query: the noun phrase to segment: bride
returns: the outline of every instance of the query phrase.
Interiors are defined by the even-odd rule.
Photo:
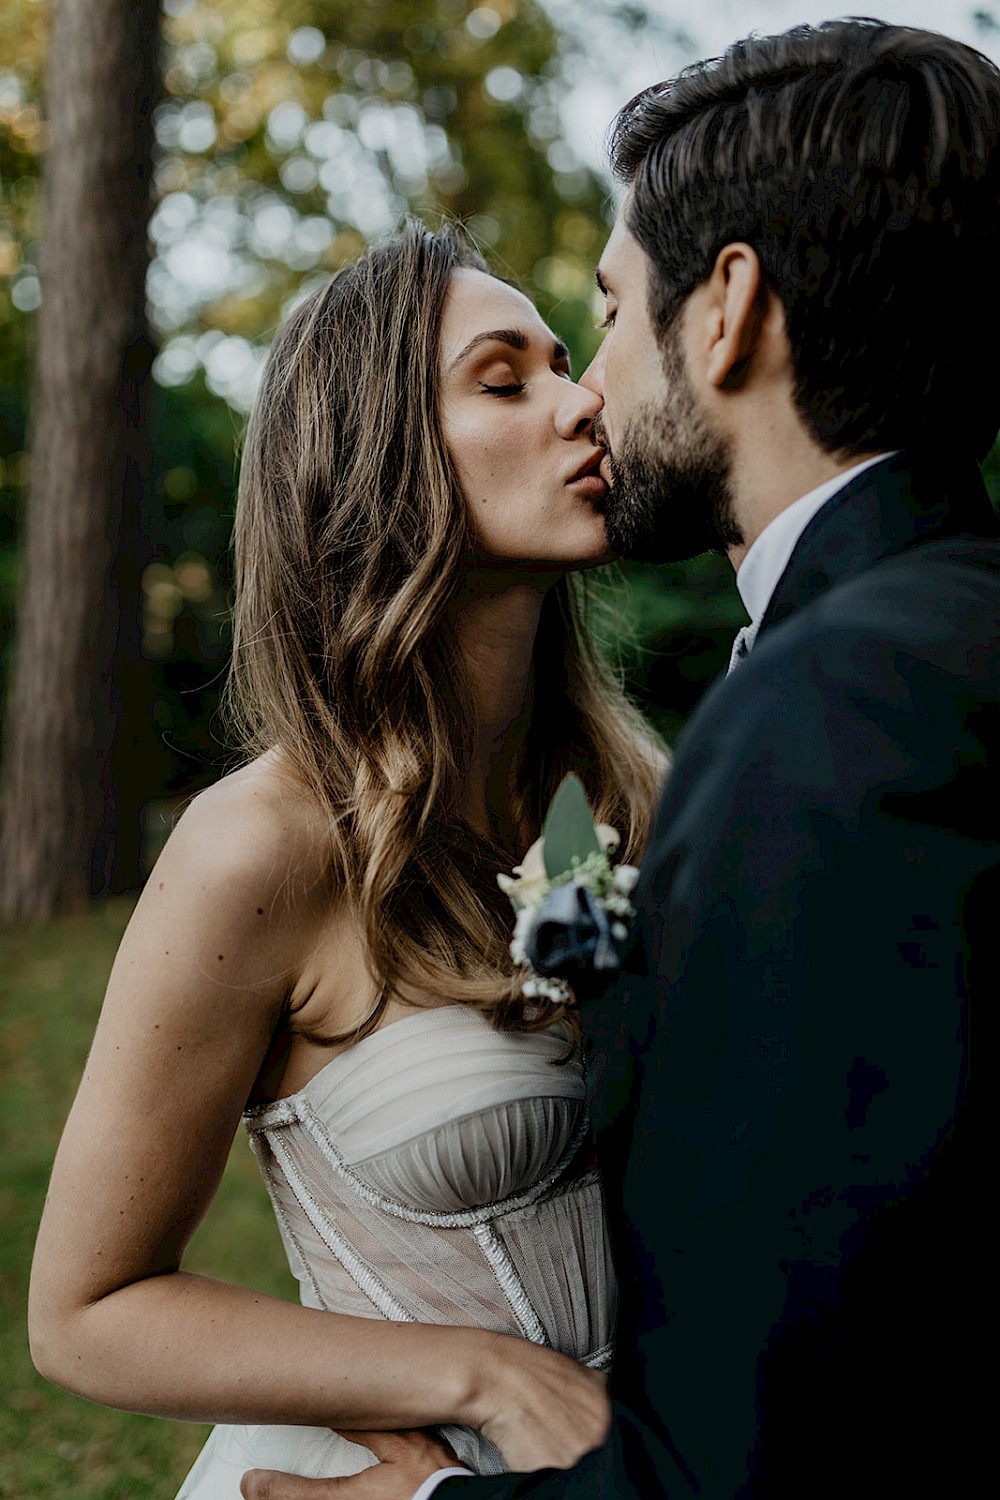
[[[537,836],[545,806],[566,771],[579,773],[599,818],[621,830],[626,859],[642,848],[661,770],[660,753],[610,677],[585,630],[574,571],[607,559],[592,395],[570,381],[566,352],[521,293],[492,276],[456,235],[412,225],[306,299],[282,327],[271,352],[245,445],[236,528],[238,578],[231,694],[248,752],[245,765],[196,798],[179,821],[139,901],[114,965],[92,1052],[58,1152],[33,1267],[29,1329],[35,1363],[48,1378],[94,1401],[171,1418],[219,1423],[180,1492],[185,1500],[238,1500],[240,1475],[255,1466],[311,1475],[358,1472],[373,1458],[337,1431],[440,1425],[461,1459],[480,1472],[570,1465],[604,1438],[614,1297],[598,1180],[587,1149],[583,1069],[570,1016],[520,995],[507,948],[511,916],[495,882]],[[212,1199],[242,1116],[273,1202],[302,1306],[184,1271],[183,1251]]]

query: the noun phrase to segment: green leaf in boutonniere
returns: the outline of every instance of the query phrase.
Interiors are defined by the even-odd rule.
[[[592,855],[601,853],[601,848],[590,807],[581,781],[572,773],[563,779],[554,796],[545,819],[543,830],[543,853],[546,876],[552,881],[572,875],[575,861],[582,862]]]

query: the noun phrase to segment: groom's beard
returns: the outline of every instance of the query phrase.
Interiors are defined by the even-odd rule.
[[[660,563],[684,560],[709,550],[723,550],[744,540],[733,518],[729,479],[730,467],[725,442],[711,431],[698,409],[677,342],[672,339],[664,350],[663,361],[668,393],[665,401],[645,403],[625,425],[614,449],[608,453],[613,485],[603,507],[606,532],[614,552],[621,557]],[[600,415],[594,425],[599,440],[607,443]]]

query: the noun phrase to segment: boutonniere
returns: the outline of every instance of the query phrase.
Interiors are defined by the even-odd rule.
[[[557,1003],[570,1003],[593,975],[618,970],[627,947],[635,911],[630,899],[639,871],[631,865],[613,864],[611,857],[621,841],[617,831],[608,825],[595,823],[581,781],[573,774],[566,776],[556,792],[545,819],[542,833],[510,875],[498,874],[498,883],[511,901],[517,916],[509,952],[525,972],[521,989],[528,997],[543,997]]]

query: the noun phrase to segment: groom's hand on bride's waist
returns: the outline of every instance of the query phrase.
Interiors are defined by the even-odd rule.
[[[454,1453],[429,1431],[409,1430],[404,1432],[344,1432],[344,1436],[370,1450],[380,1462],[353,1476],[314,1479],[266,1470],[252,1470],[244,1475],[240,1487],[244,1500],[419,1500],[431,1494],[436,1485],[422,1488],[434,1476],[443,1479],[445,1474],[470,1473],[459,1467]]]

